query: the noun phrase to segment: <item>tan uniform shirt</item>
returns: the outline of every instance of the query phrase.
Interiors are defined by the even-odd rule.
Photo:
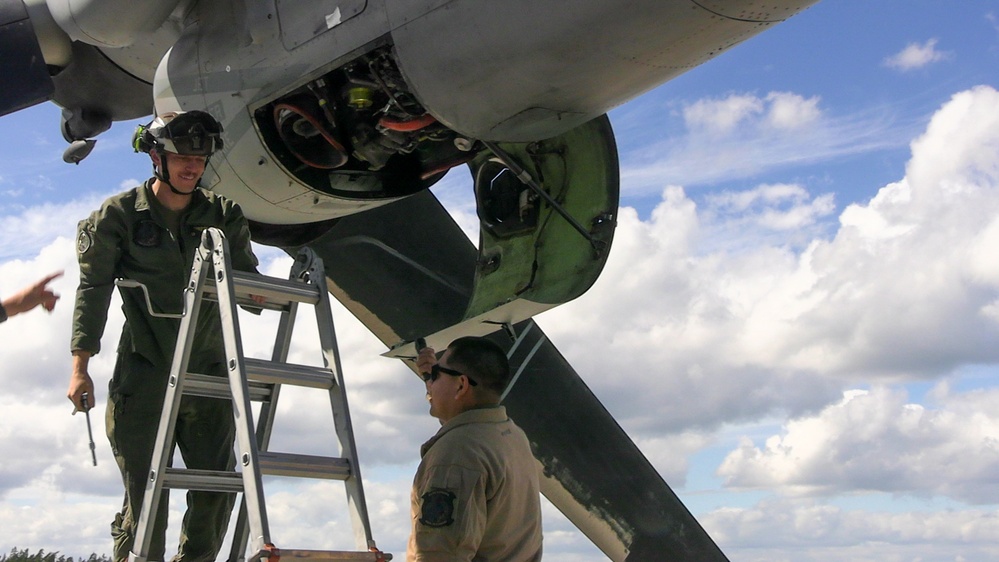
[[[463,412],[450,420],[421,448],[422,460],[415,477],[411,495],[412,532],[407,551],[407,560],[411,562],[447,561],[516,562],[541,560],[542,540],[538,469],[526,434],[509,419],[503,405]]]

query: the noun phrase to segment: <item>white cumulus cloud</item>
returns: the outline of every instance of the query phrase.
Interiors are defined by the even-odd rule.
[[[968,503],[999,503],[999,490],[995,489],[995,474],[999,474],[999,391],[988,392],[970,409],[959,396],[955,406],[945,401],[941,407],[933,408],[910,402],[904,392],[875,387],[872,391],[851,391],[839,402],[824,409],[819,414],[789,421],[780,435],[772,435],[760,446],[747,440],[728,455],[717,471],[729,486],[740,488],[764,488],[788,494],[831,495],[843,492],[872,491],[945,496]]]
[[[732,130],[738,125],[760,113],[764,110],[764,101],[755,96],[745,94],[743,95],[731,95],[723,99],[717,99],[699,100],[684,109],[684,118],[689,128],[696,129],[704,129],[711,132],[720,133],[726,133]]]
[[[769,126],[779,129],[795,129],[816,121],[822,116],[818,97],[805,98],[801,95],[790,92],[771,92],[762,98],[752,94],[732,94],[722,99],[701,99],[683,108],[683,117],[689,129],[714,134],[729,134],[738,129]]]
[[[917,43],[910,43],[901,51],[884,59],[883,64],[887,67],[903,71],[908,71],[924,67],[932,63],[940,61],[949,58],[950,54],[946,52],[940,51],[936,48],[938,40],[933,38],[921,44]]]
[[[625,194],[653,194],[661,190],[665,183],[682,185],[686,187],[753,176],[783,167],[823,161],[833,157],[865,153],[876,150],[904,148],[918,127],[907,123],[897,123],[892,108],[882,107],[844,115],[829,114],[822,106],[820,96],[807,96],[794,92],[774,91],[762,96],[752,93],[734,93],[722,98],[706,98],[688,103],[680,110],[684,132],[678,135],[670,122],[650,130],[647,121],[658,116],[624,114],[621,118],[613,114],[615,128],[620,127],[629,133],[636,128],[642,131],[641,144],[627,150],[622,163],[622,189]]]
[[[703,525],[733,559],[749,562],[838,562],[844,560],[863,562],[898,562],[909,561],[932,562],[966,562],[994,560],[999,554],[994,538],[999,532],[999,513],[990,510],[972,509],[939,511],[917,510],[907,512],[849,509],[803,500],[763,500],[750,508],[728,508],[715,510],[703,518]]]
[[[815,122],[823,116],[819,106],[820,97],[814,96],[807,99],[800,95],[787,92],[772,92],[766,96],[766,101],[770,104],[767,114],[767,121],[771,126],[781,129],[795,129]]]

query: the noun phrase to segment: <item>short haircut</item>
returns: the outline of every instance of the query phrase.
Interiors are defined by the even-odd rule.
[[[506,387],[511,375],[508,360],[506,354],[497,344],[486,338],[468,336],[453,340],[448,347],[450,351],[449,362],[453,368],[459,370],[486,388],[498,394],[502,394]]]

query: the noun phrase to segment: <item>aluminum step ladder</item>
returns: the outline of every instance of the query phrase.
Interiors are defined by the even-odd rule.
[[[372,535],[366,506],[322,261],[307,247],[298,255],[287,280],[233,270],[227,242],[220,230],[211,227],[204,232],[185,294],[185,302],[165,399],[131,557],[138,562],[147,562],[153,531],[152,519],[163,494],[174,488],[193,490],[243,493],[229,560],[251,562],[282,557],[304,560],[383,562],[393,557],[376,549]],[[277,548],[270,537],[262,479],[263,475],[344,480],[357,551],[335,551]],[[242,472],[199,470],[168,467],[173,448],[173,437],[181,400],[184,395],[203,396],[232,401],[236,432],[237,462]],[[269,451],[270,440],[280,387],[285,384],[328,390],[340,458]],[[187,372],[200,306],[205,299],[218,302],[229,377],[217,377]],[[241,305],[282,311],[271,361],[244,358],[236,306]],[[299,303],[314,305],[325,367],[313,367],[286,363]],[[262,402],[256,427],[250,401]],[[265,297],[265,304],[256,304],[249,295]]]

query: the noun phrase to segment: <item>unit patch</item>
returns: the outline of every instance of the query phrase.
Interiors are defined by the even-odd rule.
[[[78,254],[84,254],[91,248],[92,244],[92,238],[89,232],[85,229],[81,229],[78,236]]]
[[[450,525],[454,522],[453,516],[454,514],[456,495],[448,490],[440,489],[433,489],[422,496],[421,516],[419,522],[426,526],[438,528]]]
[[[133,234],[133,242],[139,246],[144,247],[155,247],[159,246],[161,239],[161,228],[152,220],[142,220],[138,222]]]

